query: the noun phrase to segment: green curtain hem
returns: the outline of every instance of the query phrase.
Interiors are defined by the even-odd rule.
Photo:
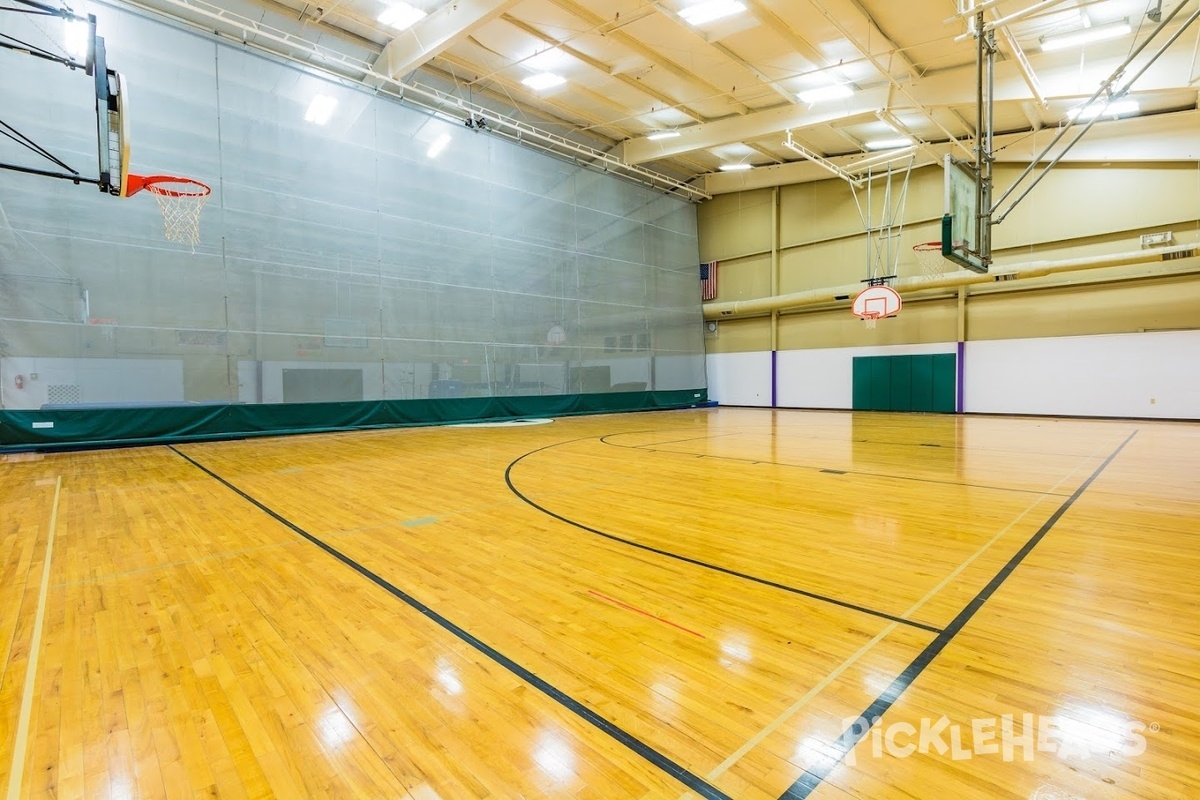
[[[709,404],[706,388],[685,390],[507,397],[495,397],[296,404],[214,405],[192,405],[29,410],[0,410],[0,452],[43,451],[177,443],[268,436],[565,416],[696,407]]]

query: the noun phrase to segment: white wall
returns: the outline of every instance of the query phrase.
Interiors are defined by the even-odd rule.
[[[9,409],[36,409],[50,401],[50,386],[77,386],[78,403],[176,403],[184,401],[183,362],[178,359],[141,359],[6,357],[0,359],[0,406]],[[21,376],[23,387],[18,389],[16,385],[17,376]]]
[[[1130,334],[968,342],[966,346],[965,403],[969,412],[1200,419],[1200,330]]]
[[[964,361],[964,410],[969,413],[1024,414],[1150,418],[1200,419],[1200,330],[1091,336],[978,341],[966,343]],[[955,342],[931,344],[782,351],[777,355],[778,407],[848,409],[852,407],[852,363],[856,356],[956,353]],[[770,406],[771,374],[770,352],[708,355],[709,398],[723,405]]]
[[[848,409],[852,407],[852,379],[854,357],[889,355],[919,355],[957,352],[955,343],[836,348],[805,350],[781,351],[778,356],[778,405],[782,407]]]
[[[771,403],[771,354],[766,351],[745,353],[711,354],[707,356],[707,368],[709,399],[725,405],[770,407]]]

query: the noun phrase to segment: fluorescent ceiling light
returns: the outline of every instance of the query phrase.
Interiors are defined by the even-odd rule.
[[[64,46],[69,56],[73,59],[77,60],[85,58],[88,54],[90,33],[90,26],[88,22],[81,20],[69,20],[64,20]]]
[[[1046,52],[1060,50],[1100,41],[1117,38],[1132,33],[1132,28],[1126,20],[1118,22],[1084,29],[1066,34],[1043,37],[1041,41],[1042,50]]]
[[[678,12],[680,17],[693,26],[698,26],[746,11],[745,4],[736,0],[708,0],[685,8]]]
[[[406,30],[427,15],[425,11],[415,8],[401,0],[397,0],[389,5],[377,18],[379,22],[399,30]]]
[[[658,131],[648,135],[646,139],[654,141],[678,137],[682,134],[678,131]]]
[[[827,86],[802,91],[798,93],[798,98],[803,102],[810,105],[822,101],[847,98],[852,96],[854,92],[852,88],[845,84],[835,84]]]
[[[736,163],[728,163],[720,165],[719,170],[729,172],[736,171],[745,171],[753,168],[752,164],[741,162]]]
[[[565,78],[553,73],[547,72],[542,72],[528,77],[522,80],[522,83],[536,91],[540,91],[554,87],[565,83]]]
[[[442,134],[431,143],[426,154],[428,158],[433,159],[437,157],[446,147],[451,142],[451,136],[448,134]]]
[[[1122,100],[1114,102],[1108,102],[1098,101],[1085,107],[1072,109],[1068,113],[1068,117],[1073,120],[1090,120],[1100,116],[1110,116],[1114,117],[1126,114],[1135,113],[1140,110],[1140,104],[1135,100]]]
[[[906,137],[899,137],[897,138],[879,139],[866,142],[865,145],[869,150],[882,150],[893,149],[912,146],[912,140]]]
[[[330,119],[338,101],[335,98],[321,94],[317,94],[310,103],[305,115],[305,120],[320,125],[326,124]]]

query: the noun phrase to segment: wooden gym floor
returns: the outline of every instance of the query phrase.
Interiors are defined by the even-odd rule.
[[[0,782],[7,799],[207,797],[358,798],[685,798],[1192,798],[1200,796],[1200,424],[713,409],[565,419],[538,426],[424,428],[6,458],[0,465]]]

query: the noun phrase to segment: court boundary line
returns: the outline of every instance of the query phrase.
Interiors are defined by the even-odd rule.
[[[975,615],[1049,532],[1062,517],[1134,438],[1140,430],[1135,429],[1051,515],[1047,520],[960,612],[932,642],[925,647],[900,675],[896,677],[858,717],[859,722],[852,724],[832,745],[838,754],[815,768],[806,769],[781,796],[779,800],[805,800],[816,790],[859,742],[868,735],[876,720],[881,718]]]
[[[62,484],[62,475],[57,476],[49,524],[42,576],[28,658],[24,685],[9,776],[9,783],[6,795],[9,800],[19,800],[27,752],[29,730],[45,615],[45,609],[49,586],[52,552],[56,533],[59,503]]]
[[[272,518],[372,582],[425,617],[524,681],[542,693],[698,794],[711,800],[733,800],[728,795],[575,699],[458,625],[361,564],[302,528],[213,471],[198,462],[172,445],[168,445],[168,449]]]
[[[783,712],[705,776],[709,780],[715,780],[766,739],[771,734],[785,723],[857,661],[898,628],[897,623],[891,623],[870,641],[844,661],[816,685],[786,708]],[[905,616],[913,615],[960,576],[966,569],[1001,540],[1040,504],[1048,499],[1043,496],[1039,496],[952,571],[946,575],[923,596],[904,612]],[[1097,456],[1095,452],[1085,457],[1054,485],[1055,490],[1073,476],[1084,463]]]
[[[547,445],[528,452],[514,459],[505,470],[505,481],[510,491],[518,498],[541,513],[582,530],[622,544],[723,574],[760,584],[843,608],[919,629],[934,634],[940,634],[942,629],[930,625],[827,596],[703,561],[632,540],[585,525],[541,506],[520,491],[514,484],[511,473],[514,467],[528,457],[562,445],[592,440],[596,437],[586,437]]]
[[[654,449],[654,445],[678,443],[676,442],[656,442],[645,445],[628,445],[618,444],[607,441],[609,435],[627,435],[623,432],[618,434],[609,434],[599,439],[603,444],[622,449],[635,449],[653,453],[663,453],[671,455],[703,457],[749,464],[763,464],[793,469],[814,470],[820,472],[831,471],[831,469],[807,464],[799,464],[759,459],[752,459],[685,451],[662,450]],[[890,474],[849,470],[832,470],[837,474],[870,477],[892,480],[916,482],[997,491],[1065,497],[1069,496],[1064,494],[1019,488],[922,478]],[[855,440],[870,444],[873,440]]]

